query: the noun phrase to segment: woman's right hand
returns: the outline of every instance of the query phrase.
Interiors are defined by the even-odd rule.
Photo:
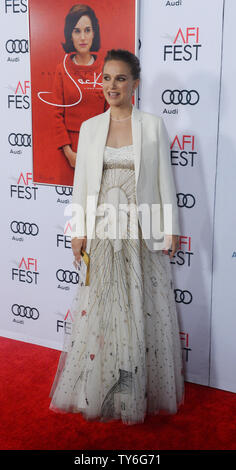
[[[81,250],[82,248],[84,252],[86,250],[87,240],[87,236],[79,238],[76,238],[78,237],[72,238],[71,243],[72,249],[74,256],[76,262],[79,263],[81,259]]]
[[[63,151],[69,163],[70,163],[71,167],[75,168],[76,158],[76,152],[74,152],[69,144],[68,144],[64,146],[63,147]]]

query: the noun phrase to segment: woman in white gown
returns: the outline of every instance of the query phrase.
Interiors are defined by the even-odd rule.
[[[146,415],[159,413],[174,414],[184,401],[184,380],[182,354],[179,333],[179,327],[175,302],[170,259],[178,249],[179,239],[178,233],[171,236],[171,250],[162,250],[150,251],[142,235],[142,231],[137,217],[119,212],[118,207],[119,203],[136,204],[135,159],[131,122],[132,108],[132,95],[140,80],[140,66],[138,58],[128,50],[110,50],[106,55],[103,71],[103,91],[106,99],[110,106],[110,124],[103,156],[103,169],[98,201],[98,205],[111,202],[117,213],[116,225],[107,217],[108,232],[104,230],[104,217],[97,212],[96,221],[96,236],[91,240],[90,253],[90,275],[88,304],[85,312],[79,285],[73,303],[73,323],[69,349],[61,353],[57,371],[50,393],[51,399],[50,409],[57,412],[80,412],[87,420],[106,421],[121,419],[124,424],[133,424],[143,422]],[[87,237],[78,238],[74,237],[71,242],[76,263],[83,263],[80,250],[86,250]],[[78,182],[74,180],[73,195]]]

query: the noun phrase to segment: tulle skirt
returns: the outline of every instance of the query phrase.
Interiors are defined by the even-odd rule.
[[[72,305],[73,327],[68,342],[68,351],[62,351],[53,385],[50,392],[51,401],[50,409],[57,412],[81,413],[87,420],[108,421],[120,418],[124,424],[133,424],[143,422],[147,414],[175,414],[184,400],[184,378],[182,354],[171,267],[169,257],[161,251],[150,252],[142,235],[141,229],[137,218],[137,239],[123,239],[121,243],[108,238],[104,239],[97,237],[92,240],[90,252],[90,286],[78,286]],[[129,202],[135,202],[135,184],[134,169],[108,168],[103,172],[99,202],[105,202],[109,188],[119,187],[126,195]]]

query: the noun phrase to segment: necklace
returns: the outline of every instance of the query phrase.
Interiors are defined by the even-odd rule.
[[[90,61],[86,64],[85,65],[91,65],[94,61],[94,57],[92,56],[91,55]],[[85,64],[78,64],[77,60],[76,62],[76,58],[74,55],[73,59],[74,63],[78,65],[83,65]]]
[[[125,120],[129,119],[132,114],[132,112],[128,117],[121,119],[115,119],[111,117],[112,120],[117,122],[121,121],[125,121]]]

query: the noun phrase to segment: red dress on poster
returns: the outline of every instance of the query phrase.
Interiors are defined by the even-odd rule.
[[[104,56],[96,53],[91,53],[95,61],[90,65],[79,65],[74,61],[75,53],[73,52],[65,55],[63,62],[57,65],[53,87],[53,127],[55,131],[55,144],[58,149],[65,145],[69,144],[74,152],[77,152],[78,139],[80,127],[83,121],[88,119],[107,110],[109,106],[103,94],[102,81],[102,69],[104,61]]]

